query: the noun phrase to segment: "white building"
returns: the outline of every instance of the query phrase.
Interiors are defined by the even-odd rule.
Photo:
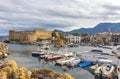
[[[69,35],[65,37],[67,38],[69,43],[80,43],[81,41],[81,36],[80,36]]]

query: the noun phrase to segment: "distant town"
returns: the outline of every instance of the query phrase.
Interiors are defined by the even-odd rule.
[[[91,35],[93,34],[85,34],[71,33],[67,34],[62,32],[58,32],[54,30],[54,31],[37,30],[31,31],[24,31],[10,30],[9,33],[9,37],[7,38],[2,39],[6,42],[12,43],[27,44],[37,44],[35,43],[39,44],[42,41],[46,41],[50,43],[53,42],[54,42],[55,46],[59,47],[62,46],[66,45],[70,46],[83,45],[101,46],[102,45],[116,45],[120,44],[120,32],[111,32],[109,28],[107,32],[98,33]]]

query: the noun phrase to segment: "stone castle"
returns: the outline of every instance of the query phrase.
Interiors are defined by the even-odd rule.
[[[9,33],[9,41],[12,41],[24,43],[34,43],[36,41],[47,39],[51,39],[52,37],[52,32],[48,31],[41,30],[27,31],[22,31],[10,30]]]

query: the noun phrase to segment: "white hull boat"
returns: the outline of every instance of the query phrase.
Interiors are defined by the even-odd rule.
[[[120,79],[120,66],[117,66],[117,71],[118,79]]]

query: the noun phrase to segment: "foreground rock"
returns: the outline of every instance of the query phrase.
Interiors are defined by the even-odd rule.
[[[8,57],[9,53],[8,51],[8,47],[5,43],[1,42],[0,43],[0,60],[5,58]]]
[[[58,73],[52,70],[48,69],[36,69],[38,68],[33,69],[30,71],[29,71],[25,68],[24,67],[18,68],[17,63],[13,60],[9,60],[7,61],[3,64],[0,66],[0,79],[74,79],[72,76],[66,73],[64,74]]]
[[[46,69],[37,69],[37,68],[30,71],[32,72],[31,77],[33,79],[74,79],[72,76],[66,73],[64,74],[58,73],[52,70]]]

